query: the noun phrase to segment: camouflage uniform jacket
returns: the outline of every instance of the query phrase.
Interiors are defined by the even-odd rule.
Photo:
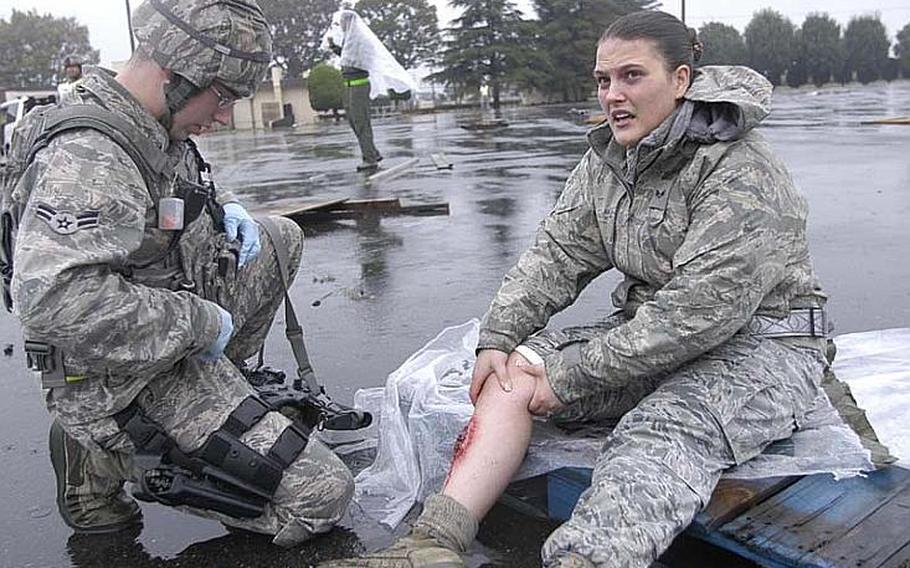
[[[157,199],[171,193],[177,177],[199,183],[197,162],[185,142],[171,142],[165,129],[108,73],[92,68],[64,104],[81,103],[100,105],[130,122],[168,155],[175,169],[174,176],[155,187],[147,187],[137,166],[123,149],[103,133],[88,129],[61,133],[40,151],[24,175],[27,196],[18,196],[25,205],[17,238],[12,288],[14,307],[28,339],[46,341],[64,350],[67,375],[87,378],[66,388],[52,390],[49,402],[84,405],[85,418],[113,413],[125,407],[148,382],[212,343],[219,333],[220,317],[217,307],[205,299],[216,297],[210,268],[225,243],[205,210],[186,230],[175,246],[170,246],[173,233],[157,229]],[[67,227],[67,211],[80,220],[76,230]],[[217,198],[223,203],[233,198],[224,193]]]
[[[619,388],[637,378],[669,371],[723,343],[739,331],[754,314],[782,317],[793,307],[821,306],[825,301],[812,267],[806,239],[807,206],[784,166],[754,128],[770,111],[771,86],[762,76],[744,67],[706,67],[699,69],[682,105],[660,126],[630,151],[615,143],[607,123],[588,132],[590,148],[570,176],[552,212],[541,223],[534,242],[506,276],[483,321],[478,348],[493,348],[508,352],[548,323],[549,317],[570,305],[593,278],[614,267],[626,277],[613,292],[613,303],[631,319],[585,344],[547,356],[544,364],[556,395],[566,404],[603,388]]]

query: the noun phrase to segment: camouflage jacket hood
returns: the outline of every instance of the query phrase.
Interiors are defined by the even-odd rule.
[[[745,67],[706,66],[696,70],[694,80],[684,98],[688,107],[691,107],[691,120],[685,134],[688,138],[705,143],[737,139],[756,126],[770,113],[772,98],[772,86],[763,76]]]
[[[599,156],[618,170],[625,168],[630,154],[634,163],[660,147],[674,147],[686,140],[707,144],[737,140],[754,128],[771,112],[772,86],[764,77],[749,68],[738,66],[706,66],[696,70],[692,84],[686,93],[682,104],[653,132],[648,135],[634,148],[627,150],[614,142],[609,124],[605,122],[589,131],[587,136],[590,147]]]
[[[754,127],[770,112],[771,86],[761,75],[745,67],[706,67],[699,70],[681,105],[655,130],[630,150],[614,142],[608,124],[595,128],[587,134],[591,148],[572,173],[552,212],[542,221],[532,245],[507,274],[484,319],[478,347],[510,351],[531,334],[546,326],[551,316],[571,304],[590,281],[613,267],[625,277],[612,293],[613,304],[631,319],[583,346],[577,357],[563,357],[562,351],[546,360],[548,376],[556,394],[567,403],[598,390],[622,387],[635,378],[669,371],[717,346],[742,329],[755,314],[783,317],[792,307],[819,306],[825,302],[809,258],[806,234],[807,206],[784,166]]]

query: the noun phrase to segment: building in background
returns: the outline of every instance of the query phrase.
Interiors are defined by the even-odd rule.
[[[317,115],[310,105],[306,78],[285,78],[282,68],[276,66],[272,68],[271,77],[264,81],[253,97],[238,101],[233,108],[232,126],[237,129],[257,129],[313,123],[317,120]]]
[[[286,78],[280,67],[273,67],[271,76],[264,81],[253,97],[240,100],[234,105],[231,123],[227,128],[246,129],[266,129],[276,126],[292,126],[296,124],[305,124],[317,122],[317,114],[310,105],[306,78]],[[56,95],[56,89],[14,89],[0,90],[0,102],[30,97],[35,99],[44,100],[50,95]],[[116,73],[125,65],[126,61],[112,62],[109,67]],[[0,123],[12,121],[0,118]]]

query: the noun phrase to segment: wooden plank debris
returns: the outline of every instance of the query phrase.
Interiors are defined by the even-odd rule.
[[[418,163],[420,157],[414,157],[387,169],[381,169],[367,178],[367,181],[372,183],[381,180],[387,180],[398,176],[404,173]]]
[[[430,156],[432,162],[437,170],[449,169],[453,169],[453,163],[446,157],[444,153],[431,153]]]
[[[873,511],[841,537],[829,541],[820,549],[811,553],[812,557],[836,561],[860,554],[865,566],[910,566],[910,546],[908,546],[908,527],[910,527],[910,487],[902,491]]]
[[[495,119],[493,120],[482,120],[462,123],[458,126],[467,130],[488,130],[508,127],[509,123],[503,119]]]
[[[281,214],[302,225],[363,218],[370,215],[391,216],[399,216],[403,215],[416,216],[449,215],[449,203],[410,204],[405,206],[398,198],[377,198],[360,200],[342,199],[326,202],[320,205],[310,206],[289,211]]]
[[[336,208],[349,200],[348,198],[341,198],[330,200],[310,203],[291,211],[282,213],[282,215],[287,216],[305,213],[309,211],[324,210],[328,210]]]
[[[351,199],[345,200],[341,205],[331,208],[337,210],[341,209],[359,211],[390,211],[400,209],[401,205],[399,198],[390,197],[388,198],[380,198],[356,200]]]
[[[256,216],[264,216],[268,215],[287,216],[304,213],[311,210],[330,209],[344,203],[349,198],[339,198],[339,199],[312,201],[304,201],[302,205],[297,205],[291,210],[287,204],[278,203],[272,204],[268,204],[258,207],[250,212]]]
[[[870,120],[861,122],[861,124],[866,125],[910,125],[910,117],[894,117],[890,118],[887,118]]]

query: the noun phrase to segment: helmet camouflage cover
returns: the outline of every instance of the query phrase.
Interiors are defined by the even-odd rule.
[[[215,80],[231,90],[239,97],[251,96],[263,79],[271,61],[271,36],[268,24],[256,0],[146,0],[133,13],[133,32],[140,46],[162,67],[182,76],[200,89],[207,88]]]

